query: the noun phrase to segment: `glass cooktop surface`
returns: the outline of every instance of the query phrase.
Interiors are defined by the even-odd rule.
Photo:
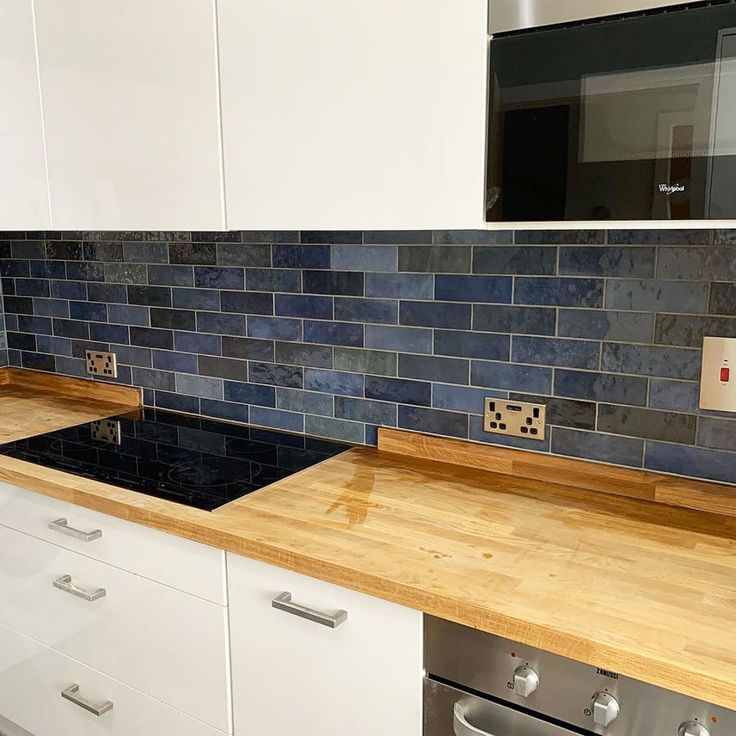
[[[0,454],[209,511],[349,449],[348,445],[307,436],[221,422],[152,409],[105,419],[1,445]]]

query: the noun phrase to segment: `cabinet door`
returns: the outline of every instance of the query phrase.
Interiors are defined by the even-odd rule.
[[[39,88],[33,25],[32,0],[0,0],[0,86],[3,98],[3,112],[0,116],[0,230],[42,230],[49,228],[49,208]]]
[[[140,230],[211,230],[224,228],[224,209],[214,0],[36,0],[36,18],[53,222],[55,229]]]
[[[487,46],[486,0],[279,0],[219,0],[219,13],[223,122],[228,222],[233,229],[373,229],[474,227],[483,221],[483,207]]]
[[[422,621],[418,612],[281,569],[233,555],[228,555],[235,729],[236,736],[259,734],[280,736],[420,736],[422,728]],[[292,602],[329,615],[345,609],[348,618],[334,629],[273,607],[272,600],[283,593],[290,593]]]

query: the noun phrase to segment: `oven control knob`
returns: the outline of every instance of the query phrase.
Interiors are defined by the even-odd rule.
[[[537,672],[528,666],[524,665],[519,667],[514,671],[513,678],[514,692],[518,695],[526,698],[539,688],[540,680]]]
[[[613,696],[606,692],[598,692],[594,697],[592,701],[592,714],[594,723],[600,726],[607,727],[619,716],[620,708],[618,701]]]
[[[696,721],[689,721],[681,724],[678,731],[678,736],[710,736],[710,731],[705,727]]]

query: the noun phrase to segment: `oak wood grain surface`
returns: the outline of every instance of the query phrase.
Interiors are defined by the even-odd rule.
[[[212,514],[6,457],[0,457],[0,480],[232,552],[267,562],[643,680],[736,710],[736,519],[524,477],[422,459],[376,449],[356,448],[235,502]],[[2,412],[15,398],[0,398]]]

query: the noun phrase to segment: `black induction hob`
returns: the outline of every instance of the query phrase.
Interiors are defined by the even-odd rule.
[[[306,436],[226,423],[151,409],[146,409],[133,415],[123,415],[0,445],[0,454],[209,511],[349,449],[348,445]]]

